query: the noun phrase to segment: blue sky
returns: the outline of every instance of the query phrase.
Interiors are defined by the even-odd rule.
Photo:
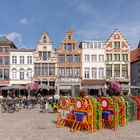
[[[138,0],[0,0],[0,36],[4,35],[13,41],[17,47],[35,48],[36,44],[40,37],[41,32],[46,31],[48,32],[53,42],[55,48],[59,47],[59,46],[65,35],[66,28],[73,28],[75,37],[79,41],[89,39],[95,39],[104,40],[108,39],[111,34],[115,28],[119,28],[123,35],[131,46],[131,49],[135,49],[140,39],[140,11],[139,13],[140,1]]]

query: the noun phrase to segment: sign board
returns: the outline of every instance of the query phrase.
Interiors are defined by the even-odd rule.
[[[80,80],[77,78],[61,78],[60,81],[63,82],[78,82]]]

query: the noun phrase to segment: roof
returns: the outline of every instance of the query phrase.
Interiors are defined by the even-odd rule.
[[[20,48],[18,49],[10,49],[10,52],[33,52],[35,50],[33,49],[24,48]]]
[[[8,45],[6,44],[10,45],[9,44],[13,46],[15,49],[16,47],[13,42],[9,40],[4,36],[3,36],[1,37],[0,38],[0,44],[3,44],[1,45],[5,44]]]
[[[9,43],[11,43],[10,39],[9,41],[5,36],[1,37],[0,38],[0,42]]]
[[[132,51],[131,50],[130,57],[131,63],[136,61],[139,60],[140,60],[140,47],[138,47],[138,48]]]

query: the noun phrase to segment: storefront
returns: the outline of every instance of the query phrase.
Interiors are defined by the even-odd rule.
[[[77,92],[78,92],[78,88],[80,88],[81,84],[81,83],[78,78],[62,78],[58,81],[60,82],[57,82],[56,89],[58,94],[66,96],[76,96]]]

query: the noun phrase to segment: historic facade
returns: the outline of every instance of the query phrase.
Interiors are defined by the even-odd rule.
[[[34,78],[33,76],[34,81],[38,82],[39,84],[41,83],[52,86],[55,86],[56,78],[56,60],[57,60],[55,55],[55,51],[53,47],[53,44],[50,38],[48,33],[47,32],[43,32],[41,35],[40,39],[37,43],[37,46],[35,50],[33,55],[34,61]]]
[[[10,41],[5,37],[0,37],[0,86],[8,86],[10,81],[9,75],[10,63],[10,48],[16,49],[16,47],[12,41]]]
[[[33,56],[33,49],[20,48],[18,49],[11,49],[10,52],[10,85],[18,84],[22,85],[26,85],[28,83],[32,82],[34,73]]]
[[[69,94],[74,96],[75,92],[76,89],[81,86],[81,81],[82,65],[82,61],[81,57],[82,55],[81,48],[79,48],[79,44],[77,40],[75,39],[73,35],[73,31],[72,29],[68,29],[66,32],[65,38],[64,39],[61,43],[60,47],[57,51],[57,60],[58,58],[57,67],[57,71],[58,75],[57,80],[57,92],[64,95]]]
[[[106,58],[105,62],[106,72],[106,76],[105,78],[106,82],[113,81],[119,82],[120,84],[124,84],[129,85],[130,83],[130,50],[128,42],[126,41],[118,29],[116,29],[108,40],[106,41],[105,46],[105,50]]]
[[[87,88],[89,92],[89,94],[101,94],[101,90],[103,87],[105,83],[104,79],[105,77],[105,55],[104,42],[96,40],[86,40],[81,42],[82,50],[82,78],[83,76],[82,82],[82,86],[83,88]]]

